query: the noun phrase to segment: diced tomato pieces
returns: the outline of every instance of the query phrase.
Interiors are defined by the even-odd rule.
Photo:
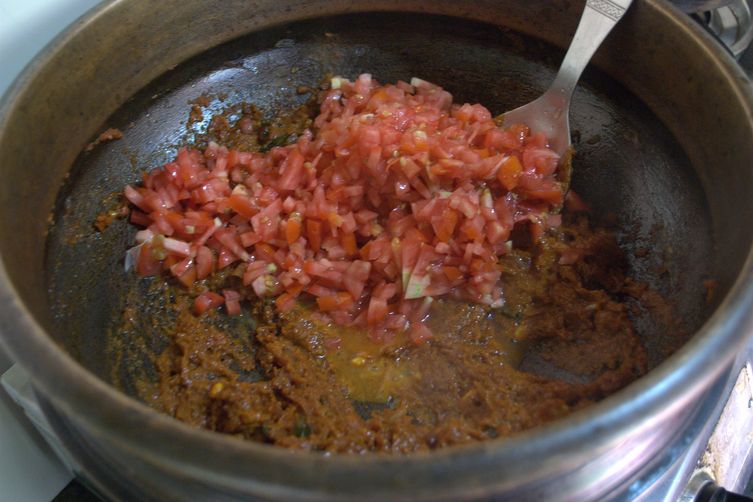
[[[353,303],[353,299],[349,293],[338,293],[335,295],[323,296],[317,297],[316,301],[320,309],[325,312],[336,310],[347,310]]]
[[[201,315],[210,310],[221,306],[225,301],[222,295],[209,291],[196,296],[193,306],[194,315]]]
[[[197,279],[201,280],[209,276],[212,272],[214,268],[214,261],[215,261],[213,252],[207,246],[202,246],[197,251],[196,264]]]
[[[230,208],[245,218],[251,218],[259,211],[250,197],[241,195],[233,194],[228,198],[227,203]]]
[[[281,173],[278,184],[281,189],[288,190],[294,190],[301,183],[303,175],[303,168],[304,158],[299,149],[292,149],[291,153],[288,156],[283,163],[281,169]]]
[[[423,322],[419,322],[412,325],[409,335],[411,339],[415,344],[419,345],[424,343],[433,337],[433,335],[427,326]]]
[[[221,270],[238,260],[237,256],[230,251],[225,247],[222,247],[219,253],[217,264],[217,268]]]
[[[310,220],[306,220],[306,224],[307,238],[312,250],[315,252],[319,251],[321,247],[322,237],[322,223],[317,220],[308,219]]]
[[[347,257],[354,256],[358,250],[354,233],[342,233],[340,239],[340,243]]]
[[[150,243],[143,243],[139,249],[138,260],[136,268],[137,273],[142,276],[150,276],[158,274],[162,270],[162,265],[159,260],[155,259]]]
[[[195,282],[197,278],[197,271],[195,266],[192,263],[182,274],[178,276],[178,280],[187,288],[190,288]]]
[[[367,323],[370,325],[376,325],[387,318],[388,310],[387,301],[380,298],[372,297],[368,305],[367,318]]]
[[[285,232],[287,243],[290,245],[297,241],[301,234],[302,225],[301,222],[300,217],[291,216],[286,223]]]
[[[497,177],[502,186],[503,186],[508,190],[513,190],[518,184],[518,179],[523,170],[522,164],[521,164],[519,159],[516,155],[512,155],[501,164],[497,173]]]
[[[241,314],[241,306],[240,304],[241,296],[236,290],[224,289],[223,294],[227,314],[233,316]]]
[[[335,323],[366,328],[373,339],[385,343],[402,330],[416,344],[431,339],[431,331],[422,323],[435,296],[452,295],[491,305],[501,297],[499,255],[506,253],[510,235],[516,224],[538,240],[546,229],[562,224],[557,211],[565,195],[557,177],[558,155],[548,148],[546,137],[520,124],[498,128],[488,109],[478,104],[452,105],[452,96],[440,87],[420,79],[382,86],[366,73],[353,82],[340,78],[339,87],[326,91],[311,130],[303,131],[295,142],[263,152],[242,152],[210,142],[204,151],[183,147],[173,161],[142,176],[142,186],[125,186],[124,197],[133,207],[129,221],[143,228],[125,260],[142,276],[168,272],[189,289],[228,266],[227,276],[241,279],[244,288],[201,293],[193,302],[197,316],[224,303],[228,315],[239,315],[242,300],[271,296],[280,312],[291,310],[300,294],[315,298],[319,310]],[[567,196],[568,209],[578,211],[587,207],[572,191]],[[563,262],[573,260],[574,252],[560,255]]]
[[[458,267],[452,266],[442,266],[442,270],[445,275],[450,282],[454,282],[463,276],[462,272]]]
[[[348,267],[343,278],[343,284],[354,300],[359,300],[368,280],[371,269],[371,263],[367,261],[355,260]]]
[[[437,239],[442,242],[448,242],[454,235],[455,229],[458,219],[458,213],[454,210],[448,207],[439,215],[436,216],[436,221],[432,218],[432,223]]]

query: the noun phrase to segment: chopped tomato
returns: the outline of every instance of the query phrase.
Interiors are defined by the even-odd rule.
[[[553,205],[561,204],[563,200],[563,194],[561,188],[557,186],[553,186],[551,187],[543,187],[538,189],[526,191],[526,195],[531,198],[545,201]]]
[[[308,219],[306,223],[307,236],[309,244],[314,252],[319,251],[321,247],[322,233],[322,224],[320,221]]]
[[[240,314],[241,310],[240,302],[241,298],[240,294],[236,290],[224,289],[223,294],[225,305],[226,310],[229,315],[235,316]]]
[[[503,162],[498,170],[497,177],[500,183],[508,190],[512,190],[517,186],[519,177],[523,170],[523,168],[517,156],[512,155]]]
[[[276,298],[275,302],[277,309],[281,312],[286,312],[290,310],[295,304],[295,296],[288,292],[285,292]]]
[[[286,223],[285,231],[286,239],[289,245],[293,244],[300,237],[302,228],[300,216],[295,215],[290,217]]]
[[[459,279],[463,275],[461,270],[457,267],[451,266],[443,266],[442,270],[447,278],[450,282],[454,282]]]
[[[302,133],[294,143],[262,152],[239,152],[211,142],[205,150],[182,148],[173,161],[142,176],[142,186],[125,186],[123,195],[134,206],[129,221],[145,229],[138,233],[137,246],[129,250],[126,262],[141,275],[172,274],[187,288],[212,277],[215,272],[231,266],[227,275],[241,277],[244,288],[202,293],[194,301],[194,312],[199,315],[224,303],[228,314],[238,315],[241,300],[272,296],[279,311],[290,310],[300,294],[315,298],[318,306],[333,322],[367,328],[373,339],[385,342],[401,330],[416,343],[424,343],[432,334],[422,322],[434,297],[451,294],[491,305],[500,298],[498,255],[506,252],[513,227],[527,228],[534,240],[560,220],[554,212],[565,196],[556,174],[559,158],[547,145],[545,136],[519,124],[499,129],[486,108],[478,104],[453,105],[451,95],[434,84],[416,78],[414,84],[380,85],[366,73],[353,82],[340,78],[338,88],[326,92],[312,129]],[[571,191],[566,203],[576,211],[586,207]]]
[[[200,315],[211,309],[221,306],[225,301],[222,295],[210,291],[200,294],[195,300],[193,306],[193,310],[196,315]]]
[[[340,239],[341,245],[347,257],[348,256],[354,256],[358,250],[356,242],[355,234],[351,233],[342,233]]]
[[[353,299],[349,293],[338,293],[335,295],[323,296],[317,297],[316,301],[320,309],[325,312],[336,310],[347,310],[353,303]]]
[[[179,276],[178,275],[178,279],[185,287],[189,288],[193,285],[197,278],[197,271],[195,265],[190,265],[188,269]]]
[[[140,246],[138,257],[138,263],[136,269],[138,274],[142,276],[148,276],[158,274],[162,267],[162,265],[159,260],[155,259],[150,243],[145,243]]]
[[[250,197],[238,194],[233,194],[228,198],[227,203],[230,208],[245,218],[252,218],[258,211]]]
[[[380,298],[372,297],[368,305],[367,318],[368,325],[375,325],[384,320],[385,320],[389,311],[387,301]]]
[[[351,295],[354,300],[358,300],[360,297],[367,283],[371,269],[371,263],[367,261],[355,260],[349,265],[343,278],[344,286]]]
[[[433,335],[429,329],[422,323],[418,322],[413,324],[409,334],[410,338],[415,344],[419,345],[425,342],[433,337]]]
[[[448,242],[454,235],[455,228],[458,220],[458,213],[454,210],[448,207],[440,214],[436,215],[436,222],[433,217],[432,222],[437,239],[442,242]]]

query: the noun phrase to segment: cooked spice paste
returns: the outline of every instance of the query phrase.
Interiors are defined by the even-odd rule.
[[[557,180],[558,157],[546,147],[546,139],[523,126],[499,127],[482,105],[452,105],[452,97],[438,86],[419,80],[382,87],[364,74],[353,83],[336,77],[320,97],[320,111],[310,128],[252,151],[210,142],[204,150],[183,149],[175,161],[145,175],[143,186],[126,188],[125,195],[132,204],[131,221],[143,227],[126,262],[143,276],[160,275],[151,286],[170,295],[170,344],[155,361],[159,386],[144,385],[143,397],[159,409],[191,424],[287,447],[335,452],[410,452],[509,435],[566,414],[614,392],[646,371],[646,354],[618,297],[631,293],[622,256],[611,233],[589,227],[585,216],[552,214],[564,203],[563,188]],[[210,321],[217,316],[249,316],[257,322],[244,338],[232,337]],[[249,135],[260,124],[245,116],[234,127],[239,136]],[[126,308],[123,324],[127,330],[133,317]],[[583,208],[573,197],[573,209]]]

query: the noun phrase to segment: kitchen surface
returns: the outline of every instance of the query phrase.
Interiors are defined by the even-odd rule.
[[[4,391],[0,389],[0,501],[47,502],[57,495],[72,479],[72,475],[63,465],[24,414],[23,410]],[[16,76],[37,53],[64,28],[98,2],[94,0],[0,0],[0,59],[2,66],[0,73],[0,96],[4,93]],[[0,374],[6,373],[12,363],[0,347]]]
[[[26,374],[18,367],[11,369],[13,363],[0,347],[0,375],[5,374],[3,382],[13,394],[13,398],[0,387],[0,501],[45,502],[52,500],[68,485],[68,501],[83,497],[80,485],[70,486],[76,466],[62,451],[55,452],[46,439],[53,439],[35,402]],[[740,368],[737,381],[726,392],[731,392],[726,408],[721,409],[716,427],[704,427],[704,437],[687,446],[689,453],[681,465],[672,466],[673,471],[685,475],[693,470],[698,462],[717,470],[726,481],[735,483],[737,489],[753,496],[753,485],[741,478],[749,479],[753,465],[750,434],[753,430],[752,391],[753,376],[750,363],[753,358],[753,341],[748,349],[748,364]],[[98,2],[93,0],[0,0],[0,59],[2,66],[0,77],[0,96],[4,93],[19,72],[55,35]],[[746,67],[753,68],[753,50],[749,49],[753,34],[753,24],[748,3],[741,1],[714,11],[693,14],[695,19],[718,37]],[[665,483],[669,490],[673,480],[656,475],[657,483]],[[738,443],[736,438],[747,430],[747,441]],[[19,406],[19,402],[25,406],[26,412]],[[662,493],[660,488],[651,493]]]

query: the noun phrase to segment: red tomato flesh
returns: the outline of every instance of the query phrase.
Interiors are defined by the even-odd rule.
[[[212,142],[205,150],[181,149],[174,161],[143,175],[143,186],[125,186],[124,195],[133,206],[130,222],[145,228],[129,258],[139,275],[174,274],[188,289],[226,266],[242,277],[244,288],[202,293],[194,299],[194,313],[200,315],[223,304],[230,315],[240,314],[240,301],[258,296],[274,296],[278,310],[288,311],[301,293],[315,298],[320,311],[337,323],[366,327],[374,339],[389,340],[400,330],[416,343],[423,343],[433,335],[423,322],[433,296],[447,295],[496,307],[502,301],[498,256],[508,251],[510,231],[519,224],[536,238],[559,221],[548,214],[563,202],[564,194],[556,174],[559,157],[549,149],[544,136],[516,123],[504,129],[497,126],[488,110],[479,104],[453,104],[451,95],[436,85],[417,79],[383,87],[365,73],[352,82],[338,77],[335,87],[324,93],[313,131],[304,131],[295,143],[262,153],[231,150]],[[566,203],[581,209],[584,205],[572,194]]]

